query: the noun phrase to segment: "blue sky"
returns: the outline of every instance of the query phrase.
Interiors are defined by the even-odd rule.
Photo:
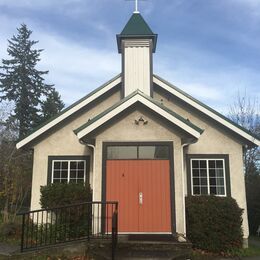
[[[154,72],[200,100],[221,112],[226,113],[236,98],[238,91],[242,93],[247,92],[250,96],[259,98],[260,90],[260,0],[148,0],[140,2],[140,8],[141,13],[154,32],[159,34],[157,49],[154,59]],[[45,82],[55,84],[56,88],[61,94],[67,106],[119,73],[121,69],[121,60],[117,50],[115,35],[121,31],[133,12],[134,3],[122,0],[9,0],[0,0],[0,58],[6,58],[7,39],[16,33],[16,29],[22,23],[26,23],[33,32],[32,38],[39,41],[38,48],[43,48],[42,59],[38,68],[50,71]]]

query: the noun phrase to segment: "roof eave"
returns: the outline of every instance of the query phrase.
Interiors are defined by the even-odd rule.
[[[121,72],[120,74],[116,76],[87,95],[73,104],[66,108],[57,115],[52,118],[32,131],[32,132],[17,142],[16,147],[18,149],[20,149],[24,147],[28,147],[29,144],[37,138],[53,127],[61,122],[73,114],[77,112],[77,111],[105,93],[115,87],[119,84],[121,83]],[[91,97],[95,96],[96,94],[96,96],[92,101]],[[108,88],[108,89],[104,91],[101,91],[105,89],[106,88]],[[80,105],[84,103],[85,104],[81,107],[82,106]],[[87,102],[89,98],[91,100]],[[108,87],[110,86],[111,84],[111,88],[109,88]],[[97,93],[100,92],[100,94]],[[69,112],[72,111],[71,113]]]
[[[238,125],[234,122],[227,118],[223,115],[194,98],[167,81],[163,79],[159,76],[158,75],[154,75],[152,76],[166,85],[173,90],[184,96],[191,101],[189,104],[192,106],[194,106],[190,103],[192,102],[197,103],[198,107],[202,107],[209,112],[206,114],[221,124],[237,134],[244,140],[246,140],[248,144],[255,147],[260,146],[260,141],[258,136],[256,136],[252,133],[251,133],[246,129]],[[237,131],[234,130],[227,126],[227,124],[229,125],[230,124],[234,126],[237,130]],[[216,118],[221,118],[224,122],[225,120],[226,124],[221,123],[220,121],[216,120]],[[242,136],[240,132],[244,132],[246,136]],[[153,82],[163,88],[163,86],[157,83],[153,81]],[[176,94],[168,90],[166,91],[168,91],[174,95]],[[209,114],[215,114],[215,118],[212,116]],[[182,99],[183,101],[189,103],[187,102],[187,101]]]
[[[100,114],[80,127],[73,131],[79,139],[81,139],[91,133],[96,129],[103,125],[106,122],[110,120],[117,115],[137,102],[140,102],[150,108],[154,111],[158,113],[157,110],[164,111],[164,114],[167,114],[167,116],[164,116],[165,118],[173,123],[182,129],[189,134],[197,139],[200,137],[203,132],[203,130],[196,126],[191,123],[180,116],[176,116],[174,112],[171,113],[155,102],[154,102],[148,97],[142,93],[139,92],[135,92]],[[124,108],[120,110],[120,107],[124,105],[125,102],[129,102],[129,105]],[[113,111],[117,110],[120,112],[116,112],[112,117]],[[171,120],[168,118],[175,118],[175,120]],[[104,120],[107,115],[108,119]],[[98,125],[93,128],[94,124]],[[154,105],[156,109],[152,109]],[[149,102],[148,103],[143,101],[145,100]],[[147,105],[150,102],[151,106]],[[132,98],[134,100],[131,104]],[[180,123],[178,125],[176,121]],[[186,130],[185,128],[186,125]]]

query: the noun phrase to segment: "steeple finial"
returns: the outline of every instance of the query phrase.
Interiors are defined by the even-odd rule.
[[[126,0],[129,1],[135,1],[135,11],[132,13],[140,13],[138,9],[138,5],[139,1],[147,1],[145,0]]]
[[[139,13],[138,8],[138,0],[135,0],[135,9],[134,13]]]

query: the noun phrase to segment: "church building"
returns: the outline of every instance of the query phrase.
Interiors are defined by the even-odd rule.
[[[153,72],[153,55],[157,50],[157,35],[151,29],[139,12],[134,12],[120,34],[116,37],[118,51],[122,59],[122,72],[66,109],[17,143],[17,149],[33,149],[33,169],[31,210],[40,209],[40,187],[52,183],[63,182],[90,183],[93,193],[93,201],[118,201],[119,205],[118,216],[119,220],[118,233],[141,234],[179,234],[186,235],[185,198],[188,195],[198,196],[202,195],[231,196],[236,200],[240,208],[244,209],[243,216],[243,232],[245,240],[249,234],[248,229],[247,210],[243,164],[243,147],[248,146],[254,147],[260,144],[258,138],[213,109],[199,101]]]

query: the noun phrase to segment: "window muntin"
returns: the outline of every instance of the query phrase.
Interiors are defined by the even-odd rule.
[[[191,159],[191,183],[192,195],[209,195],[226,196],[225,163],[225,159]]]
[[[117,146],[107,146],[107,159],[110,160],[131,159],[169,159],[169,147],[166,145],[121,145]]]
[[[81,183],[85,183],[86,179],[86,160],[53,160],[52,163],[52,175],[51,182],[54,183]]]

